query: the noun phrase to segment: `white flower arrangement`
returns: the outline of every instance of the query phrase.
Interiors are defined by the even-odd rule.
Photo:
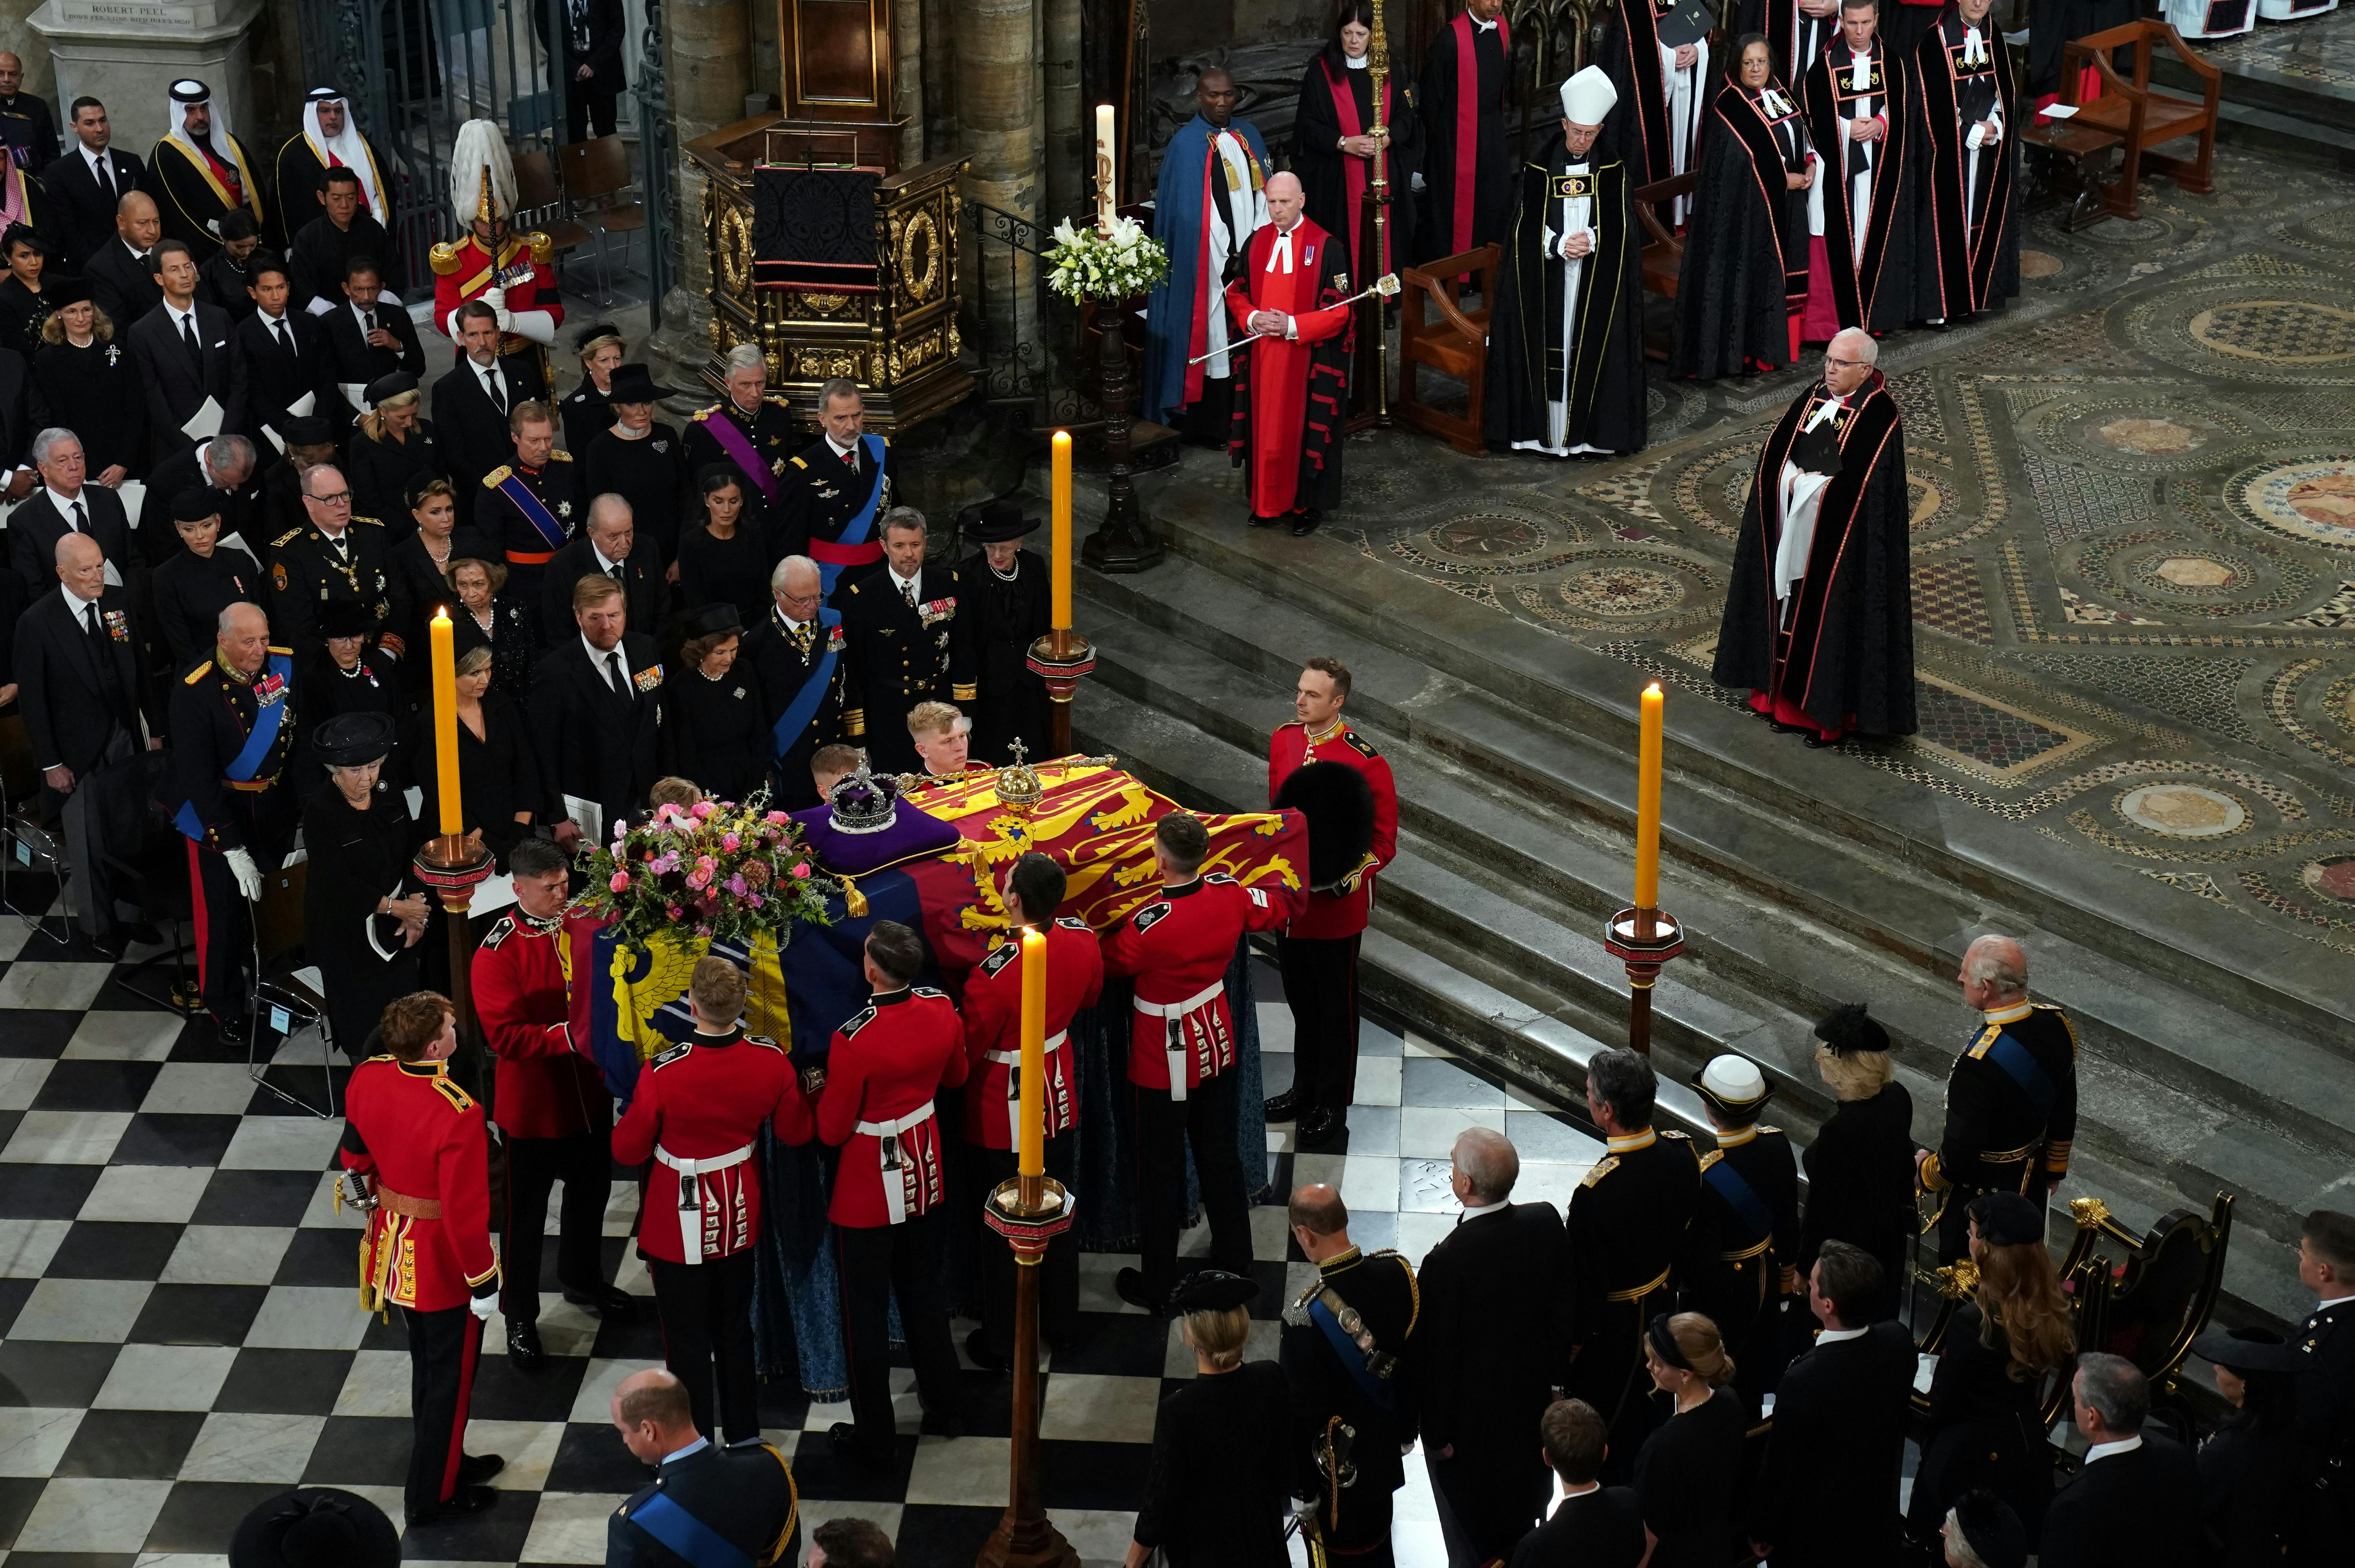
[[[1051,270],[1048,286],[1057,293],[1071,300],[1122,301],[1150,291],[1168,274],[1167,247],[1147,236],[1133,218],[1116,217],[1107,232],[1092,226],[1076,229],[1068,219],[1057,225],[1051,235],[1056,244],[1045,254]]]

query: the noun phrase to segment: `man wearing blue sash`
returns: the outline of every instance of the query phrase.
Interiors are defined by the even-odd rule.
[[[881,523],[892,509],[893,485],[886,440],[863,431],[863,398],[856,382],[841,376],[825,383],[817,396],[821,438],[787,461],[779,476],[775,528],[768,542],[773,555],[805,554],[818,563],[828,603],[842,606],[844,588],[880,570],[885,558]]]
[[[655,1468],[655,1478],[609,1517],[606,1562],[610,1568],[761,1568],[798,1561],[797,1490],[783,1455],[762,1440],[719,1448],[697,1429],[686,1385],[666,1368],[634,1372],[618,1383],[609,1404],[612,1422],[632,1456]]]
[[[1947,1086],[1945,1122],[1938,1147],[1919,1157],[1920,1187],[1939,1198],[1937,1261],[1944,1265],[1968,1255],[1968,1205],[1983,1192],[2017,1192],[2041,1207],[2067,1174],[2077,1113],[2075,1031],[2057,1007],[2028,1001],[2027,961],[2021,945],[2009,938],[1986,935],[1969,945],[1957,977],[1966,1002],[1981,1012],[1980,1022],[1952,1067]]]
[[[742,639],[742,652],[758,674],[770,710],[766,715],[772,730],[772,784],[773,798],[782,810],[800,810],[819,804],[811,765],[815,751],[838,738],[842,726],[845,639],[840,613],[824,606],[819,567],[806,556],[788,556],[777,564],[771,576],[772,612]]]
[[[515,458],[484,476],[475,511],[476,527],[503,549],[509,577],[504,596],[527,608],[538,603],[542,578],[550,561],[586,520],[586,502],[570,454],[556,450],[554,413],[545,402],[527,400],[515,405],[507,418]]]
[[[757,344],[738,344],[723,356],[725,398],[693,413],[683,432],[687,469],[696,473],[710,463],[728,462],[745,477],[746,524],[762,541],[771,559],[803,548],[783,537],[788,464],[800,445],[802,432],[784,397],[766,393],[766,360]]]
[[[1417,1427],[1401,1359],[1409,1353],[1420,1307],[1414,1274],[1407,1260],[1394,1250],[1362,1253],[1348,1235],[1348,1208],[1333,1185],[1310,1182],[1291,1194],[1288,1215],[1294,1238],[1319,1275],[1284,1311],[1278,1358],[1288,1385],[1294,1426],[1295,1492],[1316,1501],[1316,1528],[1327,1559],[1367,1568],[1388,1568],[1391,1562],[1392,1494],[1405,1480],[1401,1450],[1413,1441]]]
[[[1756,1421],[1764,1395],[1774,1388],[1790,1352],[1784,1341],[1785,1303],[1797,1286],[1796,1261],[1799,1233],[1796,1161],[1786,1133],[1758,1122],[1772,1089],[1753,1062],[1728,1054],[1710,1060],[1691,1079],[1716,1132],[1716,1147],[1700,1154],[1703,1191],[1691,1224],[1684,1271],[1688,1306],[1714,1320],[1737,1369],[1735,1386]]]
[[[167,723],[173,744],[159,801],[188,841],[195,940],[203,1001],[227,1040],[242,1042],[247,1026],[242,960],[250,947],[247,906],[262,893],[264,869],[276,869],[291,842],[294,816],[290,792],[282,784],[297,736],[291,650],[269,644],[269,620],[258,606],[239,600],[221,611],[213,657],[190,670],[171,693]]]

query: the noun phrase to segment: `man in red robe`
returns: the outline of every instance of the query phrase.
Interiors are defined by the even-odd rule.
[[[1265,192],[1271,221],[1252,235],[1241,277],[1227,286],[1227,308],[1238,332],[1251,334],[1247,353],[1238,355],[1231,455],[1235,465],[1247,467],[1252,525],[1270,526],[1285,520],[1295,537],[1312,532],[1339,492],[1340,446],[1348,401],[1347,381],[1349,262],[1340,245],[1303,216],[1305,196],[1297,176],[1287,172],[1269,176]]]

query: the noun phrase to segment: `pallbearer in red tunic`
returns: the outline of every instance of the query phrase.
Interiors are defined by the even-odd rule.
[[[381,1041],[387,1054],[370,1057],[355,1070],[348,1084],[340,1160],[346,1172],[338,1197],[368,1212],[361,1255],[361,1293],[370,1309],[400,1308],[411,1358],[412,1450],[406,1480],[406,1512],[410,1523],[429,1522],[482,1511],[496,1496],[482,1485],[503,1466],[497,1456],[465,1457],[462,1445],[484,1323],[498,1309],[499,1269],[489,1237],[487,1139],[482,1109],[445,1072],[457,1042],[452,1004],[437,993],[421,992],[394,1001],[382,1016]]]
[[[1298,177],[1287,172],[1270,176],[1266,193],[1271,222],[1252,236],[1241,277],[1227,287],[1227,309],[1237,332],[1254,334],[1237,358],[1231,461],[1248,470],[1252,523],[1263,526],[1288,520],[1295,536],[1309,534],[1338,495],[1352,312],[1341,301],[1349,293],[1349,261],[1326,232],[1302,216],[1305,196]]]
[[[1009,927],[1007,938],[972,970],[964,985],[963,1009],[967,1060],[964,1129],[983,1181],[976,1201],[1018,1173],[1022,992],[1026,970],[1019,928],[1033,925],[1046,934],[1045,1173],[1070,1187],[1075,1139],[1060,1136],[1076,1125],[1080,1087],[1068,1033],[1072,1015],[1097,1001],[1103,975],[1100,945],[1084,920],[1053,916],[1064,895],[1066,874],[1050,856],[1034,852],[1021,856],[1010,874],[1005,895]],[[1010,1248],[986,1234],[982,1247],[986,1284],[983,1326],[967,1338],[967,1351],[978,1365],[996,1370],[1011,1364],[1015,1262]],[[1077,1308],[1076,1245],[1067,1235],[1050,1244],[1040,1281],[1042,1327],[1050,1335],[1068,1328]]]
[[[1750,709],[1783,733],[1803,733],[1809,747],[1833,746],[1852,733],[1902,736],[1915,730],[1908,530],[1910,513],[1902,413],[1873,363],[1878,350],[1870,334],[1852,327],[1836,334],[1826,353],[1823,379],[1796,399],[1764,445],[1745,506],[1712,673],[1718,684],[1750,690]]]

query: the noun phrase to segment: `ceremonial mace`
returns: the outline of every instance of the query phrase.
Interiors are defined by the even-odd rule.
[[[420,880],[438,893],[445,913],[450,964],[450,993],[462,1042],[478,1042],[479,1034],[471,1001],[470,906],[474,889],[489,877],[493,869],[491,853],[465,836],[457,752],[453,626],[445,606],[437,608],[430,626],[431,657],[440,833],[428,840],[414,860],[413,869]]]
[[[1382,0],[1373,0],[1368,65],[1370,79],[1373,122],[1370,132],[1375,146],[1367,194],[1359,212],[1360,250],[1369,223],[1372,235],[1372,256],[1353,258],[1359,276],[1387,272],[1391,253],[1387,232],[1388,210],[1391,201],[1387,174],[1386,86],[1391,67]],[[1387,407],[1387,341],[1384,303],[1378,302],[1370,313],[1370,330],[1358,346],[1352,427],[1373,425],[1387,428],[1391,423]]]
[[[1658,852],[1663,742],[1663,694],[1657,681],[1646,688],[1641,699],[1636,876],[1633,906],[1614,913],[1606,922],[1604,949],[1625,963],[1630,988],[1627,1048],[1649,1055],[1652,993],[1662,968],[1683,950],[1683,932],[1675,919],[1658,906]]]
[[[1396,296],[1401,288],[1396,275],[1386,273],[1369,286],[1326,309],[1348,307],[1370,296],[1378,295],[1385,299]],[[1203,363],[1219,355],[1237,352],[1262,337],[1271,337],[1275,334],[1251,333],[1239,341],[1188,361],[1188,366]]]

